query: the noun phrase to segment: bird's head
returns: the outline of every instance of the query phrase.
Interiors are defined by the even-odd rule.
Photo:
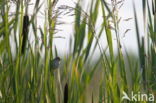
[[[60,57],[56,57],[55,60],[60,61],[61,60]]]

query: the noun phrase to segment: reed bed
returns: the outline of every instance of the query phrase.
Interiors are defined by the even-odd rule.
[[[32,5],[30,0],[0,0],[0,103],[91,103],[155,103],[155,101],[148,101],[144,100],[136,101],[122,100],[123,92],[130,96],[132,91],[135,93],[140,93],[153,94],[156,96],[156,2],[153,0],[142,0],[142,6],[144,29],[144,34],[139,33],[138,19],[136,9],[137,9],[135,4],[133,5],[134,11],[134,17],[136,32],[138,55],[128,52],[129,50],[121,44],[121,39],[119,24],[122,21],[118,15],[118,11],[124,4],[124,0],[111,0],[110,4],[105,0],[91,0],[86,10],[84,7],[84,0],[78,0],[75,4],[75,6],[63,5],[57,6],[58,0],[44,0],[46,1],[36,0]],[[74,18],[73,27],[73,33],[69,40],[69,52],[63,56],[60,56],[58,52],[57,46],[54,45],[54,39],[60,38],[65,39],[63,35],[59,36],[55,35],[60,32],[57,27],[65,23],[58,20],[66,15]],[[57,56],[62,58],[60,68],[51,72],[49,66],[50,60]],[[102,39],[103,35],[106,36],[106,41],[107,45],[104,49],[99,39]],[[42,14],[44,21],[42,26],[37,25],[39,21],[38,18]],[[98,32],[96,28],[100,12],[102,15],[102,20],[100,25],[98,25]],[[117,50],[114,50],[115,46],[113,43],[113,37],[116,37]],[[32,10],[33,14],[29,15],[29,6],[34,5]],[[99,50],[99,57],[95,59],[95,50]],[[130,30],[128,27],[125,34]],[[43,7],[45,7],[43,11]]]

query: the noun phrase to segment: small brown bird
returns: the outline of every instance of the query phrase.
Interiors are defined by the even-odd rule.
[[[60,62],[61,61],[60,57],[58,57],[54,58],[54,59],[50,61],[50,71],[53,70],[55,70],[59,68]]]

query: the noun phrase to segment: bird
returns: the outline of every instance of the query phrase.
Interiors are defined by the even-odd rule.
[[[50,61],[50,71],[55,70],[59,68],[60,62],[61,61],[60,57],[58,57],[54,58],[54,59]]]

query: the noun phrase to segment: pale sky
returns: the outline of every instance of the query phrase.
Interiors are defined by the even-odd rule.
[[[119,17],[121,17],[122,18],[119,27],[120,25],[120,32],[121,38],[126,29],[131,29],[129,30],[131,31],[127,32],[125,37],[121,39],[121,44],[126,46],[125,47],[129,50],[127,51],[137,52],[136,35],[135,30],[134,19],[133,4],[132,2],[133,0],[125,0],[125,2],[123,6],[119,11]],[[68,50],[70,35],[73,35],[73,27],[72,23],[74,20],[74,18],[69,16],[62,16],[60,20],[66,22],[66,24],[64,25],[58,26],[56,27],[60,29],[63,30],[54,35],[56,36],[60,36],[65,37],[65,39],[57,38],[54,39],[54,44],[58,49],[61,55],[62,54],[66,54]],[[139,17],[138,22],[141,33],[143,34],[143,24],[142,7],[142,0],[134,0],[135,3],[138,17]],[[59,0],[57,7],[58,7],[61,5],[66,5],[74,7],[74,2],[72,2],[77,0]],[[105,48],[107,44],[106,43],[106,37],[104,33],[103,34],[103,35],[99,42],[103,49]],[[41,26],[41,28],[44,24],[44,19],[43,15],[39,14],[38,17],[38,27]],[[31,15],[33,10],[31,9],[34,7],[29,7],[29,14]],[[99,17],[98,21],[99,25],[102,18],[102,16],[99,16]],[[113,39],[114,47],[115,49],[116,47],[116,40]],[[129,21],[123,21],[123,19],[127,19],[128,18],[133,18]],[[46,5],[43,5],[41,10],[44,10],[46,7]],[[99,52],[98,48],[96,51],[96,54],[100,53]],[[85,11],[86,7],[85,7],[81,9],[84,9]],[[98,31],[98,26],[96,28]],[[114,35],[115,35],[116,34],[111,34]],[[43,1],[45,0],[40,0]],[[106,0],[109,1],[111,0]],[[112,37],[115,38],[114,36]],[[100,13],[99,15],[101,15]]]
[[[123,18],[120,24],[120,32],[121,38],[122,36],[126,30],[127,29],[132,29],[128,32],[127,32],[125,37],[121,39],[121,44],[126,46],[125,47],[129,50],[127,51],[137,52],[137,46],[135,28],[134,19],[133,5],[132,0],[125,0],[125,2],[123,6],[119,11],[119,17]],[[66,37],[66,39],[65,40],[61,39],[56,39],[54,40],[55,44],[61,52],[62,51],[68,51],[67,48],[67,46],[69,42],[69,35],[73,34],[71,27],[72,29],[73,27],[73,25],[68,24],[66,25],[60,26],[58,27],[63,28],[63,31],[58,33],[57,35],[60,35]],[[142,6],[142,0],[134,0],[136,6],[137,14],[138,18],[139,17],[138,21],[139,23],[140,32],[143,36],[143,23]],[[69,5],[73,6],[73,5],[72,1],[70,0],[59,0],[59,4],[57,5]],[[106,38],[104,33],[102,37],[100,40],[100,44],[101,44],[104,49],[106,45]],[[75,20],[70,17],[66,17],[66,16],[62,18],[65,20],[65,21],[70,23],[70,21]],[[114,47],[115,49],[116,47],[116,40],[113,39]],[[123,21],[123,19],[127,19],[128,18],[133,18],[129,21]],[[103,16],[99,17],[98,21],[100,24],[102,17]],[[97,48],[96,54],[100,53],[99,52],[99,50]],[[70,1],[71,1],[72,2],[68,2]],[[114,35],[116,34],[111,34]],[[84,9],[85,11],[85,8]]]

